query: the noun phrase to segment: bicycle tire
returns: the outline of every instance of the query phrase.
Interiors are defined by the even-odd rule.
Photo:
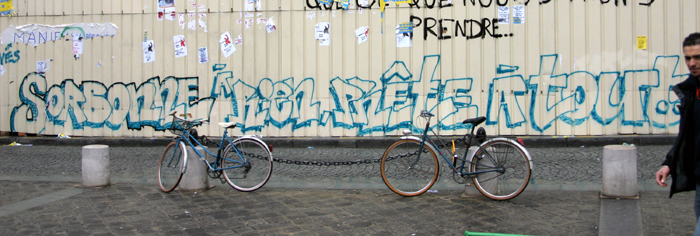
[[[477,188],[482,194],[491,199],[500,201],[512,199],[522,193],[527,186],[531,176],[531,167],[528,155],[524,148],[510,140],[504,139],[494,139],[486,142],[479,148],[472,159],[471,172],[491,171],[486,173],[474,174],[473,180]]]
[[[266,144],[254,139],[248,138],[242,138],[234,141],[225,148],[224,157],[221,161],[225,180],[230,186],[239,191],[248,192],[254,191],[262,187],[269,179],[271,175],[273,167],[273,160],[270,152],[267,148]]]
[[[416,155],[421,146],[421,141],[410,139],[404,139],[396,142],[389,147],[384,153],[381,160],[381,172],[382,178],[387,187],[397,194],[408,197],[420,195],[432,187],[437,180],[439,173],[439,165],[437,157],[433,150],[423,143],[421,155]]]
[[[167,145],[159,161],[158,174],[158,180],[161,191],[166,192],[172,192],[178,185],[186,168],[187,162],[187,153],[183,142],[175,143],[177,142],[172,142]]]

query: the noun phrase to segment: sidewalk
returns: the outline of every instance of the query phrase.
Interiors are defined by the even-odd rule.
[[[276,162],[270,182],[261,189],[251,193],[239,192],[215,180],[209,182],[217,187],[205,191],[161,193],[155,183],[155,166],[163,146],[144,145],[130,146],[110,145],[110,168],[113,186],[96,189],[80,187],[80,140],[77,145],[0,147],[0,235],[37,234],[97,235],[102,234],[125,235],[163,235],[167,234],[240,235],[464,235],[464,231],[541,235],[598,235],[603,203],[599,197],[602,147],[588,143],[578,146],[572,145],[580,141],[569,139],[570,147],[541,147],[525,144],[536,163],[532,181],[524,193],[509,201],[497,202],[478,195],[464,195],[465,186],[454,183],[445,170],[435,188],[438,192],[409,198],[397,196],[383,185],[376,165],[370,164],[327,166],[296,165]],[[612,200],[614,204],[625,201],[636,201],[644,235],[690,235],[695,225],[692,203],[695,193],[682,193],[668,200],[668,189],[658,187],[652,182],[653,176],[670,145],[641,145],[649,139],[639,138],[637,142],[640,200]],[[378,158],[385,148],[349,148],[318,145],[304,147],[277,145],[273,154],[276,159],[339,161]],[[608,140],[612,144],[622,144],[624,139],[598,138]],[[29,143],[33,137],[20,138],[19,143]],[[119,139],[93,139],[100,142]]]

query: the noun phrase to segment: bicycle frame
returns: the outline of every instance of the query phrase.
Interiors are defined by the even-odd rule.
[[[438,153],[451,169],[454,172],[462,176],[468,176],[478,174],[491,172],[495,172],[499,171],[498,167],[494,166],[488,166],[493,169],[484,171],[472,172],[465,172],[464,169],[466,163],[469,163],[471,165],[484,165],[472,161],[475,154],[483,149],[486,157],[493,160],[493,158],[489,152],[481,147],[474,152],[475,153],[468,157],[471,146],[471,142],[473,137],[473,133],[475,125],[472,126],[471,135],[468,142],[466,144],[466,149],[464,153],[463,158],[458,155],[454,155],[454,162],[450,162],[448,158],[444,154],[442,150],[435,144],[428,134],[428,130],[430,129],[430,120],[428,117],[425,128],[420,136],[420,138],[415,136],[405,136],[400,139],[412,139],[420,142],[421,143],[417,158],[414,164],[420,160],[420,153],[421,155],[424,143],[428,147],[432,149],[434,153]],[[462,158],[462,164],[458,167],[455,166],[457,158]]]
[[[221,155],[224,147],[224,141],[228,141],[229,145],[233,143],[227,134],[227,130],[224,131],[221,141],[218,148],[218,152],[216,155],[211,152],[203,145],[192,136],[187,130],[183,130],[181,135],[175,139],[177,143],[183,142],[182,139],[189,147],[193,147],[194,152],[205,162],[208,167],[210,172],[218,171],[227,169],[238,168],[242,167],[246,160],[245,156],[234,146],[231,147],[235,150],[240,160],[234,160],[226,158]],[[220,160],[225,159],[239,164],[240,165],[231,166],[224,168],[214,168],[214,166],[218,166]],[[216,159],[212,166],[200,152],[194,147],[200,147],[208,154],[212,156],[216,156]],[[194,141],[194,143],[191,142]],[[186,172],[186,166],[185,169]]]

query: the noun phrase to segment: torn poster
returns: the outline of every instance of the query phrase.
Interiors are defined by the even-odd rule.
[[[179,25],[183,30],[185,27],[185,14],[183,13],[179,13],[178,16],[178,21]]]
[[[207,47],[202,47],[198,49],[198,60],[200,64],[209,62],[209,57]]]
[[[196,21],[194,20],[190,20],[188,23],[188,29],[192,30],[196,30]]]
[[[410,47],[412,46],[412,42],[413,26],[412,22],[405,22],[407,23],[402,23],[397,26],[396,29],[397,47]]]
[[[524,24],[525,22],[525,6],[523,5],[516,5],[514,6],[513,7],[513,24]]]
[[[5,66],[0,65],[0,75],[4,75],[6,71],[4,67]]]
[[[316,12],[314,11],[308,11],[306,14],[306,18],[312,20],[314,20],[316,15]]]
[[[236,38],[234,44],[239,45],[241,45],[243,40],[242,37],[242,36],[240,33],[237,39]]]
[[[364,26],[355,30],[355,33],[358,40],[358,44],[360,44],[365,42],[368,40],[367,36],[369,29],[369,27]]]
[[[155,62],[154,42],[153,40],[149,40],[147,41],[142,43],[144,62],[145,63]]]
[[[175,10],[176,12],[175,4],[175,0],[158,0],[158,21],[162,21],[164,16],[166,18],[165,19],[173,21],[175,18]]]
[[[188,53],[185,39],[184,35],[177,35],[173,36],[173,39],[175,51],[175,57],[177,58],[187,56]]]
[[[0,0],[0,15],[5,16],[10,15],[14,12],[12,4],[12,0]]]
[[[273,21],[271,16],[271,18],[268,19],[266,26],[267,32],[270,33],[276,30],[276,26]]]
[[[498,24],[509,24],[510,12],[510,7],[508,6],[499,6],[498,9]]]
[[[207,30],[207,26],[205,21],[201,18],[206,17],[206,14],[202,13],[201,12],[198,20],[199,26],[199,28],[203,28],[204,30],[204,32],[208,32]]]
[[[244,22],[245,29],[249,29],[251,25],[252,26],[253,24],[253,19],[245,19]]]
[[[219,43],[221,45],[221,49],[223,53],[226,58],[230,56],[234,51],[235,53],[236,49],[232,42],[232,40],[231,36],[228,31],[221,35],[221,37]]]
[[[258,18],[257,20],[257,24],[262,24],[260,23],[266,24],[268,19],[264,18]]]
[[[2,32],[2,44],[15,43],[22,43],[35,46],[50,41],[56,41],[65,36],[79,36],[85,39],[108,36],[115,36],[118,28],[117,26],[111,23],[77,23],[73,24],[68,24],[52,26],[46,25],[32,24],[15,27],[11,25]]]
[[[330,23],[328,22],[319,22],[315,27],[315,39],[320,40],[319,45],[322,46],[329,46],[330,44]]]

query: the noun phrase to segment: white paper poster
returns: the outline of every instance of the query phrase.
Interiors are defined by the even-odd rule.
[[[219,43],[220,43],[222,52],[226,58],[230,56],[234,51],[235,53],[236,49],[233,44],[231,36],[228,31],[221,35],[221,37]]]
[[[525,22],[525,6],[523,5],[516,5],[514,6],[513,7],[513,24],[524,24]]]
[[[4,67],[5,66],[0,65],[0,75],[4,75],[6,71]]]
[[[399,24],[396,28],[396,31],[397,47],[411,47],[412,45],[412,40],[413,30],[412,23],[408,22],[407,23],[403,23]]]
[[[173,39],[175,51],[175,57],[177,58],[187,56],[188,53],[186,44],[185,39],[186,38],[182,35],[177,35],[173,36]]]
[[[508,6],[499,6],[498,9],[498,24],[509,24],[510,12],[510,7]]]
[[[245,11],[253,11],[261,9],[261,0],[244,0],[245,2]]]
[[[81,37],[75,36],[73,37],[72,52],[72,53],[76,55],[80,55],[83,54],[83,43],[82,39],[79,38]]]
[[[329,46],[330,44],[330,23],[328,22],[319,22],[315,27],[315,39],[320,40],[319,45],[322,46]]]
[[[198,49],[198,60],[200,64],[209,62],[209,57],[207,47],[202,47]]]
[[[271,16],[271,18],[268,19],[266,26],[267,32],[270,33],[276,30],[276,26],[273,21]]]
[[[355,30],[355,33],[358,40],[358,44],[360,44],[366,42],[368,39],[367,35],[368,33],[369,27],[364,26]]]
[[[47,68],[46,70],[46,65],[45,61],[37,61],[36,64],[36,69],[37,73],[38,73],[42,74],[46,72]]]
[[[144,59],[144,63],[148,63],[153,62],[155,61],[154,42],[153,40],[149,40],[147,41],[142,43],[143,53]]]

